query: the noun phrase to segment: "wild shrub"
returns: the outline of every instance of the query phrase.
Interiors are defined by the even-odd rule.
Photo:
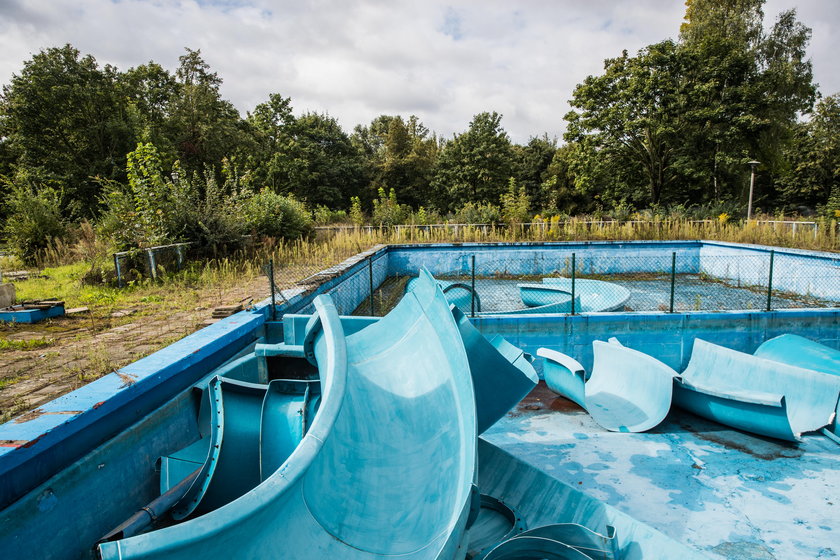
[[[501,211],[498,206],[488,203],[478,203],[468,202],[457,210],[453,217],[457,223],[476,224],[490,224],[494,225],[502,221]]]
[[[512,176],[509,180],[507,192],[502,194],[500,198],[502,210],[502,217],[505,222],[511,225],[516,224],[525,223],[529,221],[530,200],[526,192],[524,185],[519,186]]]
[[[53,240],[66,238],[68,232],[66,224],[61,214],[61,193],[54,188],[44,185],[32,185],[19,175],[9,185],[8,198],[5,202],[8,216],[3,230],[9,247],[25,264],[33,264],[39,253],[48,247]]]
[[[320,226],[324,226],[336,223],[346,222],[347,218],[347,212],[341,209],[333,210],[324,205],[317,205],[313,211],[314,224]]]
[[[263,189],[242,201],[241,208],[242,218],[247,228],[254,234],[273,238],[292,239],[307,237],[312,233],[313,222],[309,212],[304,203],[298,200],[291,195],[281,195],[268,188]]]
[[[379,197],[373,201],[373,210],[371,220],[373,225],[386,226],[392,226],[406,223],[407,219],[411,213],[411,209],[407,206],[398,203],[395,191],[393,188],[386,194],[385,189],[380,187],[378,191]]]

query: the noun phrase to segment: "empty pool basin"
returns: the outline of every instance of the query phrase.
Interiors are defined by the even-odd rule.
[[[455,321],[432,276],[426,275],[389,315],[349,336],[344,335],[339,317],[327,295],[315,299],[318,320],[310,323],[314,341],[312,351],[320,372],[322,391],[320,406],[301,441],[281,465],[245,494],[175,526],[100,545],[100,553],[103,559],[227,557],[248,558],[332,558],[361,559],[397,556],[408,559],[454,559],[463,543],[471,499],[471,486],[476,473],[475,405],[468,361]],[[259,443],[251,427],[245,434],[223,434],[223,441],[238,436],[243,438],[243,469],[252,461],[247,457]]]
[[[840,394],[840,377],[775,361],[725,348],[696,338],[689,364],[675,384],[675,404],[707,418],[748,432],[790,441],[798,441],[803,433],[817,430],[832,423]]]
[[[667,415],[671,405],[673,382],[676,372],[665,364],[646,354],[623,346],[614,338],[609,342],[593,341],[594,362],[591,375],[587,378],[584,368],[574,359],[562,353],[546,348],[539,348],[537,355],[544,358],[544,376],[547,386],[554,392],[575,402],[588,411],[594,420],[606,430],[620,432],[642,432],[657,426]]]
[[[579,305],[576,299],[575,312],[605,312],[622,310],[630,296],[629,290],[617,284],[593,279],[574,279],[574,290],[575,296],[580,298]],[[561,277],[542,278],[542,283],[531,283],[519,284],[520,296],[524,304],[529,307],[545,306],[557,300],[571,295],[572,289],[572,279]]]

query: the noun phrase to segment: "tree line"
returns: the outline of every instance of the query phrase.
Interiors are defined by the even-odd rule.
[[[292,100],[276,92],[243,116],[220,93],[221,80],[196,50],[187,49],[173,74],[154,61],[122,71],[66,45],[36,53],[4,87],[0,99],[0,212],[5,238],[22,253],[33,254],[51,238],[65,236],[82,220],[93,223],[121,249],[169,241],[193,240],[210,247],[224,246],[249,233],[286,237],[305,234],[314,222],[337,220],[395,223],[407,219],[431,221],[453,217],[467,221],[527,220],[534,214],[620,214],[634,211],[738,215],[745,210],[751,160],[759,160],[756,205],[765,210],[816,212],[833,217],[840,206],[840,95],[820,98],[806,53],[811,33],[792,10],[781,13],[769,29],[763,28],[763,0],[689,0],[678,39],[668,39],[605,61],[603,74],[586,77],[574,90],[563,141],[539,133],[523,144],[514,144],[502,126],[502,115],[492,111],[476,113],[466,130],[447,139],[428,129],[416,116],[382,115],[348,133],[327,113],[294,114]]]

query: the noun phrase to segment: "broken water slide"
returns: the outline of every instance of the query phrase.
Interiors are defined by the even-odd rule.
[[[288,335],[282,344],[257,344],[255,351],[222,367],[199,394],[199,440],[161,459],[161,498],[107,536],[99,546],[100,558],[268,557],[281,552],[284,558],[462,558],[470,540],[483,531],[485,545],[469,558],[512,558],[510,551],[528,552],[535,541],[546,549],[547,558],[618,558],[614,529],[607,526],[608,538],[575,523],[536,527],[527,533],[521,522],[512,533],[497,534],[498,525],[477,507],[477,434],[500,418],[537,384],[537,377],[526,355],[500,337],[486,340],[453,305],[452,310],[429,275],[387,317],[380,319],[339,318],[328,296],[317,297],[314,316],[287,317]],[[275,379],[266,384],[230,379],[224,373],[250,378],[271,367],[268,360],[280,357],[303,358],[318,369],[314,376],[304,366],[298,379]],[[169,513],[175,523],[146,533],[149,510],[157,516]],[[466,530],[483,518],[482,531]]]
[[[816,431],[834,422],[840,396],[840,377],[834,369],[834,375],[803,367],[809,365],[807,348],[815,350],[815,343],[801,337],[785,338],[766,341],[753,356],[695,338],[691,359],[687,367],[676,384],[674,399],[676,404],[699,415],[729,426],[753,433],[790,441],[799,441],[803,433]],[[823,355],[831,355],[833,351],[829,347],[824,347]]]
[[[624,346],[614,337],[609,342],[593,341],[594,363],[591,374],[587,376],[584,367],[571,357],[556,351],[545,348],[538,349],[537,356],[544,358],[544,376],[546,384],[552,391],[575,402],[586,410],[598,424],[609,431],[622,432],[642,432],[657,426],[666,416],[670,408],[675,371],[655,358]]]
[[[623,310],[625,305],[631,294],[628,289],[615,283],[592,279],[575,279],[563,277],[547,277],[542,279],[542,283],[528,283],[518,284],[521,299],[527,307],[532,308],[532,312],[539,308],[544,308],[564,302],[570,302],[573,293],[575,298],[575,312],[606,312]]]
[[[837,414],[840,409],[840,351],[795,335],[784,335],[764,342],[752,356],[696,338],[688,365],[681,375],[649,355],[621,346],[614,337],[609,343],[593,341],[594,363],[590,376],[574,358],[543,347],[536,354],[544,359],[544,376],[547,386],[556,393],[575,402],[588,411],[594,420],[608,431],[637,432],[649,430],[664,420],[672,403],[708,419],[751,433],[791,441],[799,441],[803,433],[816,431],[833,423],[832,436],[837,434]]]

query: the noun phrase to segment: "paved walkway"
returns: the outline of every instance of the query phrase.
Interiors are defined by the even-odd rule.
[[[203,327],[211,317],[212,307],[220,305],[220,301],[227,305],[235,304],[248,295],[259,301],[269,296],[265,278],[260,278],[220,293],[218,288],[209,289],[201,298],[203,304],[193,310],[172,312],[160,305],[152,312],[138,312],[116,320],[117,326],[97,330],[87,314],[59,319],[54,323],[62,328],[45,336],[56,339],[53,344],[38,349],[0,352],[0,422],[37,407],[180,339]],[[11,339],[43,338],[46,334],[31,327],[19,326],[6,336]]]

